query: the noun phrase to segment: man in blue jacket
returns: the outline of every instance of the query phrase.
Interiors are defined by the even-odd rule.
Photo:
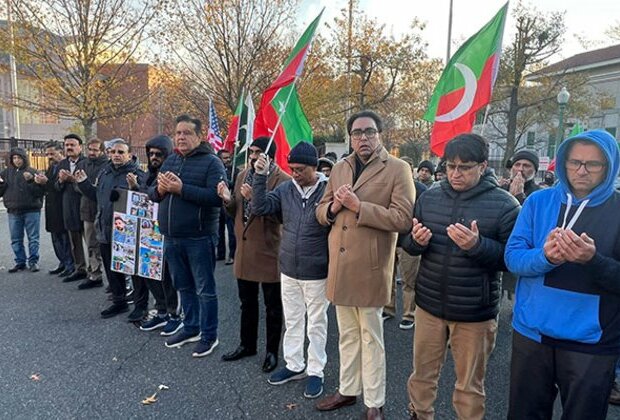
[[[270,165],[266,155],[262,155],[255,164],[256,175],[253,181],[252,213],[260,216],[275,215],[282,220],[282,241],[279,252],[282,303],[286,326],[283,342],[283,352],[287,366],[272,374],[268,381],[271,385],[279,385],[308,376],[304,393],[305,398],[318,398],[323,392],[323,372],[327,359],[326,348],[327,334],[327,311],[329,303],[325,295],[325,290],[328,268],[328,242],[329,227],[320,225],[315,217],[315,209],[323,195],[327,182],[325,175],[317,172],[318,156],[316,148],[309,142],[301,141],[289,152],[288,161],[293,179],[279,184],[272,192],[267,192],[267,181]],[[305,323],[306,314],[308,319],[307,337],[309,342],[307,367],[304,359]]]
[[[180,294],[185,317],[183,329],[167,339],[165,346],[176,348],[191,342],[198,342],[191,356],[202,357],[210,354],[217,345],[218,306],[214,274],[215,256],[221,200],[217,193],[217,184],[226,178],[224,166],[208,145],[201,141],[201,121],[182,114],[176,119],[175,144],[175,153],[171,154],[162,165],[155,184],[149,188],[149,195],[153,201],[160,202],[158,216],[161,231],[164,236],[164,256],[169,266],[174,286]]]
[[[565,140],[558,150],[556,171],[559,182],[553,187],[534,193],[526,200],[506,247],[505,258],[508,269],[519,276],[514,310],[509,415],[511,419],[551,418],[558,389],[561,395],[563,418],[578,419],[605,419],[614,377],[614,367],[620,351],[620,221],[620,193],[614,191],[613,184],[620,166],[620,155],[616,140],[604,130],[591,130]]]

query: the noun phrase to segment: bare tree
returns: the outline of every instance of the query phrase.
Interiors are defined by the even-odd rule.
[[[177,68],[192,86],[187,92],[192,101],[199,101],[198,96],[205,98],[212,97],[214,101],[225,105],[230,112],[234,111],[243,88],[248,89],[257,97],[273,80],[280,70],[294,40],[288,40],[283,36],[286,30],[293,24],[297,0],[213,0],[206,2],[199,0],[174,0],[167,24],[166,39],[168,48],[167,57],[177,63]]]
[[[124,116],[137,111],[147,98],[148,91],[131,91],[135,76],[131,66],[137,56],[138,49],[146,38],[149,24],[159,11],[162,0],[48,0],[44,2],[36,0],[9,0],[15,28],[15,45],[12,50],[7,30],[0,31],[0,43],[4,50],[13,52],[16,57],[21,76],[36,86],[38,93],[32,97],[20,97],[16,105],[24,108],[64,118],[78,119],[83,126],[86,136],[90,136],[95,122]]]

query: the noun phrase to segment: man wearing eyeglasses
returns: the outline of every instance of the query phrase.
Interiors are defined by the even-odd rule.
[[[234,226],[237,243],[233,269],[237,282],[239,299],[241,303],[240,326],[240,342],[237,348],[223,355],[222,361],[236,361],[243,358],[256,355],[257,351],[259,311],[259,287],[263,290],[266,317],[266,352],[262,367],[263,372],[271,372],[277,367],[282,327],[283,310],[282,306],[278,254],[281,238],[280,221],[274,216],[259,216],[252,214],[253,181],[256,174],[255,165],[261,154],[266,153],[270,159],[266,188],[270,191],[291,178],[275,164],[276,145],[267,137],[258,137],[249,145],[249,167],[238,174],[232,194],[223,179],[218,186],[218,193],[223,200],[228,213],[235,217]]]
[[[366,110],[352,115],[346,123],[354,153],[334,165],[323,197],[316,211],[317,219],[322,225],[331,226],[329,238],[329,264],[326,296],[336,307],[339,334],[340,374],[338,391],[318,402],[316,408],[322,411],[333,410],[356,403],[357,395],[363,394],[366,407],[365,419],[382,419],[385,401],[386,373],[382,310],[390,301],[395,252],[398,233],[410,229],[415,191],[410,168],[407,163],[388,154],[381,142],[382,120],[376,113]]]
[[[509,412],[509,419],[551,418],[559,389],[565,418],[605,419],[614,378],[614,367],[620,351],[620,193],[614,190],[614,181],[619,172],[620,156],[616,139],[604,130],[593,130],[581,133],[564,141],[559,147],[556,160],[557,185],[534,194],[527,199],[506,247],[505,259],[509,270],[519,276],[514,309]]]
[[[101,312],[101,318],[109,318],[127,311],[125,275],[111,270],[112,248],[112,227],[114,212],[114,202],[119,200],[119,189],[128,190],[127,174],[134,173],[142,183],[146,175],[139,167],[136,159],[130,154],[130,146],[122,138],[111,140],[109,153],[111,157],[111,161],[101,169],[95,180],[89,180],[87,173],[82,169],[76,170],[74,177],[80,192],[97,203],[97,213],[95,223],[103,264],[112,294],[112,304]]]
[[[488,359],[495,345],[501,288],[498,272],[506,269],[503,260],[504,248],[520,209],[518,201],[506,191],[501,189],[492,171],[487,168],[488,146],[484,138],[474,134],[462,134],[451,140],[445,147],[446,177],[436,188],[431,188],[421,195],[416,205],[412,232],[402,239],[402,248],[410,254],[422,256],[415,288],[416,309],[415,314],[416,326],[413,345],[413,371],[408,382],[411,416],[420,420],[433,419],[439,377],[449,342],[455,366],[456,382],[453,394],[453,405],[458,419],[483,419],[485,411],[485,398],[484,381]]]

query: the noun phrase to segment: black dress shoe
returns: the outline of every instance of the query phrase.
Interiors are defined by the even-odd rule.
[[[277,367],[278,361],[277,357],[274,353],[268,352],[266,355],[262,368],[263,372],[267,372],[265,373],[272,372]]]
[[[78,285],[78,289],[80,290],[84,290],[97,287],[101,287],[103,286],[103,282],[101,279],[97,280],[93,280],[87,279]]]
[[[70,276],[75,271],[71,270],[65,269],[63,271],[58,274],[58,276],[62,278],[65,277]]]
[[[245,357],[253,356],[257,354],[256,350],[250,350],[240,344],[234,351],[227,353],[222,356],[222,361],[235,361],[241,359]]]
[[[129,310],[129,306],[125,303],[114,303],[109,307],[101,312],[101,317],[104,318],[109,318],[128,311]]]
[[[64,278],[62,281],[66,283],[80,280],[88,278],[87,277],[87,272],[75,271],[74,273]]]
[[[56,275],[62,273],[65,269],[64,265],[60,265],[55,269],[51,270],[50,269],[48,273],[51,275]]]
[[[26,269],[26,264],[16,264],[16,265],[8,270],[9,273],[15,273]]]

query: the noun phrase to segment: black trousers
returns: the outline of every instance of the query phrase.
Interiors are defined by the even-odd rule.
[[[240,333],[241,345],[252,351],[256,351],[257,345],[257,341],[259,314],[258,297],[259,299],[259,284],[262,288],[266,315],[266,351],[277,355],[279,351],[280,342],[282,331],[283,311],[282,307],[280,283],[262,283],[237,279],[239,298],[241,302],[241,322]]]
[[[536,342],[514,331],[513,338],[508,419],[521,420],[552,419],[554,402],[559,390],[562,404],[562,420],[574,419],[604,420],[607,414],[609,398],[614,380],[617,355],[596,355],[565,350]]]
[[[234,259],[236,248],[236,239],[234,231],[234,218],[229,217],[223,206],[221,209],[219,221],[218,236],[219,236],[217,248],[217,259],[224,259],[226,255],[226,240],[225,236],[227,230],[228,232],[229,258]]]
[[[134,304],[136,308],[147,310],[148,306],[148,296],[150,291],[155,300],[155,308],[159,314],[168,314],[177,318],[180,314],[178,295],[172,284],[170,273],[166,264],[164,264],[164,269],[163,276],[161,281],[145,278],[138,276],[133,276],[132,279],[134,287]]]
[[[112,245],[108,244],[100,243],[100,250],[102,259],[112,295],[112,301],[116,304],[122,304],[126,303],[126,288],[125,275],[111,270],[111,265]]]

